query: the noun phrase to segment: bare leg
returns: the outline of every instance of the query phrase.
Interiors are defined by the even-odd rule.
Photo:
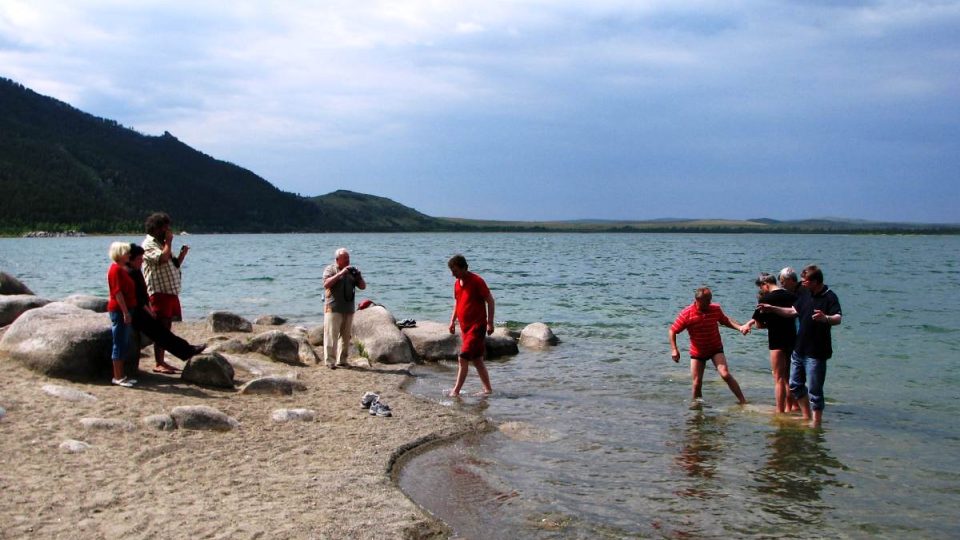
[[[736,380],[729,371],[726,361],[725,355],[722,353],[718,353],[713,356],[712,360],[720,375],[737,398],[741,405],[746,404],[747,402]]]
[[[822,418],[822,410],[812,410],[812,419],[810,423],[810,428],[819,428],[821,424]]]
[[[113,379],[119,380],[124,378],[124,364],[122,359],[112,359],[112,365]]]
[[[702,383],[706,362],[702,360],[691,358],[690,365],[690,369],[692,380],[692,400],[702,399]]]
[[[774,381],[776,409],[777,413],[782,414],[789,411],[792,399],[788,390],[788,381],[789,359],[786,351],[782,350],[770,350],[770,359],[771,369]]]
[[[811,410],[808,396],[805,395],[797,401],[801,411],[803,420],[807,421],[811,421]]]
[[[451,397],[456,397],[460,395],[460,392],[466,379],[469,367],[469,361],[462,357],[458,357],[458,369],[457,376],[454,388],[450,390],[449,395]]]
[[[473,361],[477,372],[482,384],[483,390],[479,395],[488,395],[492,394],[492,388],[483,357],[481,356]]]

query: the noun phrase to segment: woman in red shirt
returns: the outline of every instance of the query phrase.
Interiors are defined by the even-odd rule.
[[[130,244],[125,242],[115,242],[110,245],[109,255],[113,263],[108,270],[107,277],[109,291],[108,310],[111,322],[112,338],[113,344],[111,353],[113,374],[112,383],[124,387],[132,387],[137,381],[124,376],[124,370],[123,359],[130,339],[131,317],[131,312],[137,305],[135,284],[124,268],[129,259],[130,251]]]

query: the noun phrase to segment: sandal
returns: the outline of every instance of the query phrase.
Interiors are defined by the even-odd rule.
[[[176,368],[166,365],[161,366],[157,366],[153,368],[153,372],[163,374],[175,374],[179,372]]]

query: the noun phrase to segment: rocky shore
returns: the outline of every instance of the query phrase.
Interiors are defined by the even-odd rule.
[[[152,351],[148,345],[132,358],[140,383],[132,389],[109,385],[109,323],[97,299],[73,297],[70,302],[37,299],[23,285],[2,273],[0,307],[9,322],[0,329],[0,455],[4,456],[0,484],[5,495],[0,506],[1,537],[89,538],[426,538],[447,536],[451,531],[404,496],[392,479],[397,460],[423,446],[474,431],[492,429],[484,417],[409,395],[401,389],[414,362],[454,358],[460,339],[435,322],[400,329],[387,310],[377,306],[358,312],[350,369],[328,370],[319,363],[322,329],[295,327],[272,315],[252,323],[229,313],[212,313],[205,320],[175,323],[174,331],[192,343],[207,344],[206,352],[184,363],[168,356],[184,373],[172,375],[151,373]],[[362,394],[376,391],[392,408],[393,417],[372,416],[359,405]],[[489,342],[501,354],[514,354],[524,338],[499,329]],[[549,346],[552,335],[531,328],[526,344]]]

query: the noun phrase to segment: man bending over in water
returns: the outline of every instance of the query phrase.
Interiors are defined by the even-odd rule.
[[[720,324],[747,334],[750,327],[746,325],[740,325],[726,315],[718,304],[712,304],[712,291],[706,287],[696,289],[694,302],[682,310],[668,332],[671,348],[671,355],[674,362],[679,362],[680,354],[677,347],[676,334],[689,329],[691,363],[690,368],[692,379],[692,401],[695,406],[702,398],[702,380],[707,360],[712,360],[719,374],[737,398],[741,405],[747,402],[736,380],[729,371],[724,353],[718,324]]]

